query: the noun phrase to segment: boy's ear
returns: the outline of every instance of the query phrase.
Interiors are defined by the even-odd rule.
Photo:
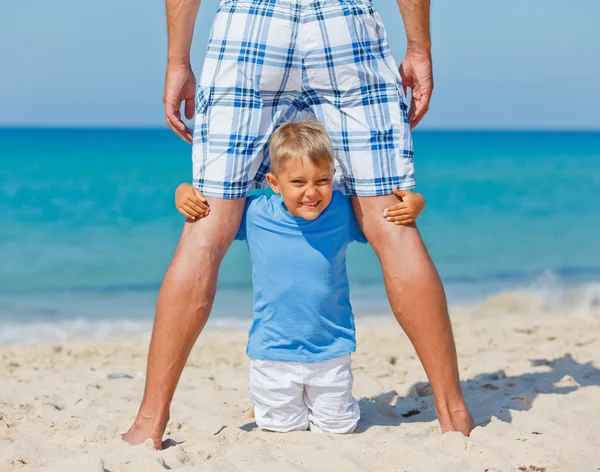
[[[271,173],[267,173],[266,175],[266,179],[269,185],[275,194],[281,194],[278,182],[275,176]]]

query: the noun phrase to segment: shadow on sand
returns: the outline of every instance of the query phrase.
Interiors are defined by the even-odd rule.
[[[581,363],[576,362],[569,353],[562,357],[551,360],[541,359],[530,360],[532,367],[546,366],[551,370],[523,374],[514,376],[507,376],[503,370],[479,374],[475,378],[460,382],[467,402],[478,425],[486,425],[493,415],[503,422],[512,422],[511,411],[525,411],[530,409],[535,398],[540,394],[566,394],[586,386],[600,386],[600,369],[596,368],[591,362]],[[359,431],[365,431],[372,426],[393,426],[403,423],[430,422],[436,419],[431,388],[428,383],[417,383],[410,388],[411,396],[403,397],[392,391],[369,398],[360,398],[361,418],[359,425]]]

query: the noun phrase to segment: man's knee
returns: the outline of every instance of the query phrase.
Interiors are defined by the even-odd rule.
[[[420,234],[417,228],[416,224],[404,225],[396,225],[383,219],[376,224],[372,224],[363,230],[365,236],[369,242],[376,251],[382,251],[386,250],[397,251],[400,247],[417,249],[417,248],[425,250]]]
[[[209,199],[211,212],[209,216],[199,220],[185,222],[177,251],[183,251],[188,258],[220,263],[235,237],[240,225],[245,205],[245,199],[232,200],[214,199]]]
[[[399,244],[404,244],[410,241],[421,244],[421,239],[416,224],[404,225],[397,225],[389,221],[382,215],[385,209],[397,203],[398,199],[393,195],[387,195],[375,197],[353,197],[353,207],[358,221],[367,239],[376,251],[383,250],[387,247]]]

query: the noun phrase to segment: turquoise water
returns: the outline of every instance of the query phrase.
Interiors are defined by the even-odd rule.
[[[0,323],[51,322],[76,317],[100,319],[151,319],[159,285],[178,239],[183,221],[172,205],[175,186],[191,177],[190,147],[166,130],[115,130],[5,129],[0,131]],[[550,278],[562,286],[600,281],[600,133],[458,132],[416,132],[415,139],[417,184],[429,203],[419,223],[422,235],[438,268],[452,302],[478,299],[505,290],[532,286]],[[214,318],[251,317],[251,286],[249,260],[244,244],[234,243],[221,268]],[[355,244],[349,251],[349,271],[355,309],[359,313],[387,310],[378,261],[369,247]]]

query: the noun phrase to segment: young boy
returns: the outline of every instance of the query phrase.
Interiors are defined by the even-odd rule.
[[[349,198],[333,190],[334,158],[330,141],[324,129],[317,121],[284,123],[273,134],[270,142],[271,172],[265,177],[276,195],[270,198],[264,195],[248,197],[243,221],[235,239],[247,241],[251,257],[254,297],[254,319],[249,335],[247,353],[251,360],[249,388],[255,406],[254,411],[256,422],[260,428],[281,432],[300,430],[339,433],[348,433],[355,430],[360,414],[358,405],[352,394],[351,353],[355,351],[355,330],[346,269],[346,248],[351,241],[367,242],[360,229]],[[414,222],[425,206],[424,199],[420,194],[397,190],[401,202],[387,210],[384,217],[396,224],[408,224]],[[201,218],[207,216],[210,210],[202,194],[189,184],[182,184],[176,191],[176,203],[180,213],[189,218]]]

